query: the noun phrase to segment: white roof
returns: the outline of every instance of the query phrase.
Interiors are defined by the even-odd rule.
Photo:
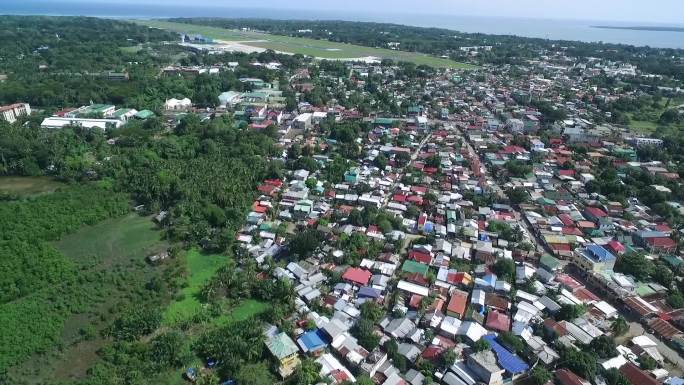
[[[657,346],[657,343],[647,336],[643,335],[640,335],[633,338],[632,337],[632,342],[636,345],[641,346],[639,347],[645,348],[643,347]]]
[[[451,335],[456,335],[462,323],[461,319],[449,316],[445,316],[439,328],[443,331]]]
[[[462,323],[459,329],[459,335],[465,335],[474,342],[479,340],[484,336],[488,334],[488,331],[481,325],[477,323],[468,321]]]
[[[628,360],[624,357],[621,355],[619,355],[606,361],[601,364],[601,366],[606,370],[613,369],[618,369],[624,365],[627,364]]]
[[[617,309],[616,309],[605,301],[600,301],[596,303],[595,302],[594,306],[608,317],[611,318],[617,315]]]
[[[52,117],[48,117],[42,121],[41,126],[43,128],[62,128],[66,126],[74,125],[89,129],[94,128],[105,130],[108,125],[113,126],[117,128],[123,126],[123,121],[116,119],[92,119],[72,118]]]
[[[323,377],[328,376],[332,371],[339,370],[346,373],[350,381],[355,382],[356,380],[350,371],[343,365],[330,353],[324,354],[315,361],[321,365],[320,375]]]
[[[397,287],[398,289],[406,291],[411,293],[420,295],[425,297],[429,295],[429,289],[425,287],[402,280],[398,283]]]

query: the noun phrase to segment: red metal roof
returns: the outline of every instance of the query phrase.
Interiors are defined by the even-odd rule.
[[[653,329],[654,329],[657,334],[668,340],[672,338],[672,337],[682,333],[678,329],[673,326],[668,322],[662,319],[658,318],[654,318],[647,324]]]
[[[455,313],[461,316],[465,314],[467,303],[468,293],[460,290],[455,290],[453,293],[447,306],[447,312]]]
[[[660,383],[652,377],[646,372],[642,370],[632,363],[628,362],[627,364],[622,366],[619,370],[633,385],[657,385]]]
[[[488,313],[486,323],[486,328],[493,329],[505,332],[509,331],[510,327],[510,317],[505,314],[496,311],[492,311]]]
[[[410,250],[408,254],[408,258],[428,265],[432,262],[432,258],[429,254],[414,250]]]
[[[342,277],[345,280],[362,285],[366,285],[370,279],[372,274],[368,271],[360,268],[349,267],[345,272]]]
[[[676,242],[670,238],[668,237],[655,237],[651,238],[646,238],[645,241],[651,246],[659,248],[672,248],[676,247]]]
[[[586,385],[590,384],[588,381],[577,375],[573,372],[569,370],[565,369],[560,369],[555,372],[555,375],[561,385]]]
[[[597,218],[606,217],[607,215],[604,211],[598,208],[594,207],[588,207],[584,210],[588,213],[592,215]]]

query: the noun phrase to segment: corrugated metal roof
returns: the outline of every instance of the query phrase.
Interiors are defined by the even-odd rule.
[[[496,353],[498,360],[499,365],[503,368],[508,372],[514,374],[525,372],[529,369],[529,365],[517,356],[510,352],[505,348],[497,342],[494,335],[488,335],[482,338],[486,339],[489,342],[492,349]]]

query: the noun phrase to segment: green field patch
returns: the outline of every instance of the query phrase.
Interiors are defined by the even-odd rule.
[[[202,304],[198,298],[198,296],[202,288],[220,268],[226,264],[228,259],[225,255],[206,255],[201,253],[195,249],[191,249],[186,255],[187,277],[186,275],[187,285],[181,291],[179,299],[171,303],[165,312],[163,318],[163,323],[169,325],[179,322],[189,320],[202,309]]]
[[[142,47],[140,45],[137,45],[133,46],[127,46],[118,48],[123,52],[126,53],[130,53],[132,54],[137,53],[142,50]]]
[[[28,177],[2,176],[4,177],[0,177],[0,193],[4,193],[22,196],[27,196],[52,192],[66,185],[51,178],[42,176]]]
[[[105,268],[124,263],[128,263],[131,259],[139,264],[144,263],[145,257],[167,248],[168,244],[160,239],[160,234],[155,225],[149,217],[142,217],[133,213],[119,218],[107,220],[92,226],[88,226],[73,234],[67,236],[55,243],[56,248],[70,259],[82,265],[95,266]]]
[[[216,318],[214,322],[216,325],[223,326],[227,325],[233,322],[243,321],[258,315],[268,310],[269,304],[253,299],[247,299],[240,302],[240,304],[233,308],[226,314]]]
[[[325,59],[351,59],[367,57],[375,57],[383,59],[389,59],[412,62],[418,65],[426,65],[435,67],[472,69],[477,67],[469,64],[457,62],[449,59],[441,58],[419,53],[378,48],[313,39],[261,33],[246,31],[231,30],[222,28],[157,20],[135,20],[134,22],[179,33],[198,34],[217,40],[232,41],[239,41],[245,45],[287,53],[300,54]]]

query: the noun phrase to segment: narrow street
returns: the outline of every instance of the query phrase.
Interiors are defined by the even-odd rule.
[[[548,249],[543,242],[534,231],[526,217],[517,209],[513,207],[516,214],[520,219],[517,224],[526,232],[529,237],[528,238],[532,243],[538,253],[549,253],[553,255],[552,250]],[[508,198],[503,188],[498,183],[491,173],[491,171],[483,161],[483,165],[485,170],[485,176],[487,180],[492,182],[492,188],[500,199],[506,199]],[[470,140],[463,131],[451,125],[447,126],[447,128],[457,132],[461,135],[463,142],[468,148],[469,152],[470,152],[479,159],[479,154],[474,148]]]
[[[401,169],[401,171],[388,191],[389,191],[385,198],[381,207],[383,210],[388,205],[397,187],[405,173],[407,165]],[[428,133],[419,144],[412,154],[410,158],[409,164],[416,160],[418,155],[422,150],[423,147],[425,146],[432,136],[432,133]]]

